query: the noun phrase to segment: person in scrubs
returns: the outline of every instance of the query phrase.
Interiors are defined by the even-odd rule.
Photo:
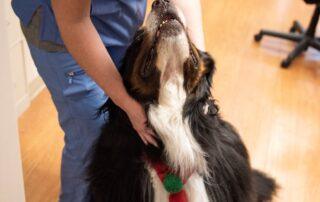
[[[33,59],[39,73],[50,92],[53,101],[58,112],[59,123],[65,134],[64,138],[65,144],[62,155],[61,172],[61,189],[59,201],[64,202],[84,202],[91,201],[85,174],[87,165],[90,161],[90,152],[95,141],[99,136],[101,127],[108,118],[107,114],[96,117],[97,110],[109,97],[117,105],[126,112],[133,126],[145,144],[156,144],[153,135],[153,131],[146,126],[147,120],[145,112],[142,106],[128,95],[118,71],[127,48],[130,44],[135,33],[142,24],[145,16],[147,1],[143,0],[12,0],[12,8],[21,21],[21,27],[26,39]],[[205,50],[202,25],[200,0],[171,0],[175,5],[183,12],[190,37],[200,50]],[[166,3],[170,0],[157,0],[157,3]]]

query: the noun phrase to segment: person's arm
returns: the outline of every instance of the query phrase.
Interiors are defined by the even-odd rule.
[[[188,30],[188,33],[190,37],[193,42],[200,50],[205,51],[205,43],[203,29],[202,20],[202,16],[201,1],[199,0],[172,0],[176,7],[181,10],[184,15],[186,21],[186,25]]]
[[[77,62],[86,72],[105,92],[113,101],[117,105],[127,113],[133,126],[145,144],[151,143],[156,144],[152,136],[153,132],[146,125],[147,120],[145,112],[141,105],[128,95],[123,83],[121,76],[115,66],[98,33],[91,20],[90,15],[91,0],[51,0],[52,6],[57,22],[61,35],[68,50]]]

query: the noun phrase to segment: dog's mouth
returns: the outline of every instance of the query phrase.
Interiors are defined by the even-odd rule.
[[[173,37],[179,34],[184,30],[184,26],[179,17],[174,13],[169,12],[162,17],[159,18],[161,19],[157,29],[155,38],[158,39],[161,37]]]

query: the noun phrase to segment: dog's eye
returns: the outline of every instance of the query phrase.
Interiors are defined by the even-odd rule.
[[[189,50],[190,54],[191,65],[197,70],[199,67],[199,61],[197,57],[197,54],[195,53],[195,49],[194,45],[191,45]]]
[[[140,76],[144,79],[148,78],[152,73],[155,68],[154,69],[156,58],[156,52],[154,48],[152,48],[149,53],[147,57],[145,59],[144,66],[145,67],[141,68],[140,72]]]

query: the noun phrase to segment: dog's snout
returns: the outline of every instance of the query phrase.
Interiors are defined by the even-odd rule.
[[[156,9],[160,7],[164,7],[171,1],[169,0],[155,0],[152,4],[152,9]]]

